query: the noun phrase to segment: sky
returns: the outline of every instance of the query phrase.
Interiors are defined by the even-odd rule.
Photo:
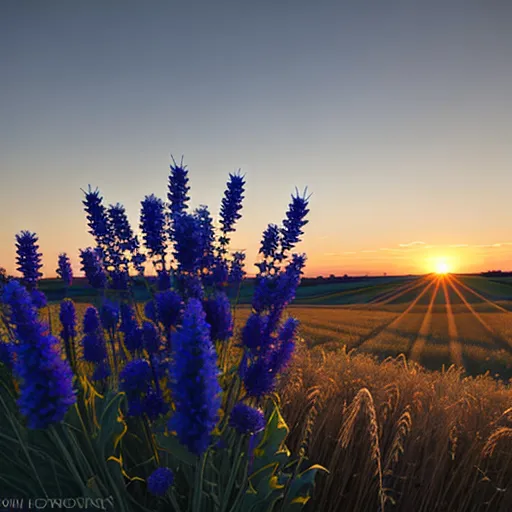
[[[14,235],[23,229],[38,233],[46,277],[54,275],[59,252],[68,252],[78,273],[78,250],[93,245],[82,208],[83,188],[99,186],[106,203],[123,203],[133,225],[138,231],[140,202],[150,192],[165,199],[171,154],[184,160],[190,171],[192,206],[207,204],[216,217],[228,174],[240,168],[247,178],[246,200],[231,248],[246,250],[249,273],[254,273],[261,234],[268,223],[281,223],[295,187],[311,191],[309,223],[298,251],[308,253],[307,275],[429,273],[443,261],[455,272],[475,272],[491,269],[512,269],[512,171],[512,3],[505,0],[476,1],[267,1],[89,1],[85,2],[4,0],[0,7],[0,265],[15,273]]]

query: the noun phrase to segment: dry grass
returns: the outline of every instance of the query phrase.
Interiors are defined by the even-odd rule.
[[[311,460],[327,467],[331,473],[318,479],[314,498],[308,509],[318,511],[363,511],[392,510],[408,512],[511,511],[512,504],[512,387],[487,376],[466,379],[461,371],[451,368],[444,372],[429,372],[415,364],[408,364],[403,357],[379,363],[369,355],[348,353],[338,349],[329,351],[328,347],[308,349],[302,344],[291,368],[279,391],[282,402],[284,416],[291,428],[289,446],[296,454],[304,445],[304,435],[307,430],[307,454]]]

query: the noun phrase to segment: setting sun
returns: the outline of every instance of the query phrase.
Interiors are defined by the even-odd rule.
[[[435,272],[438,274],[447,274],[450,270],[450,268],[447,262],[445,261],[438,261],[435,268]]]

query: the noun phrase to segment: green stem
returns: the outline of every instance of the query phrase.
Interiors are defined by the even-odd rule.
[[[244,436],[240,435],[235,446],[233,461],[234,465],[230,475],[225,493],[223,499],[222,508],[221,506],[220,512],[225,512],[229,506],[232,489],[234,485],[239,469],[242,458],[240,455],[244,441]]]
[[[195,481],[193,497],[192,508],[192,512],[201,512],[202,491],[204,474],[207,459],[208,455],[208,449],[199,459],[196,466]]]

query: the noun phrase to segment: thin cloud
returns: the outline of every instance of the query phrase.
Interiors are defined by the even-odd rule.
[[[448,247],[453,248],[460,248],[469,247],[469,245],[467,244],[451,244],[453,245],[449,245]]]
[[[421,245],[426,245],[426,243],[422,241],[414,241],[412,242],[403,244],[399,244],[399,247],[409,247]]]

